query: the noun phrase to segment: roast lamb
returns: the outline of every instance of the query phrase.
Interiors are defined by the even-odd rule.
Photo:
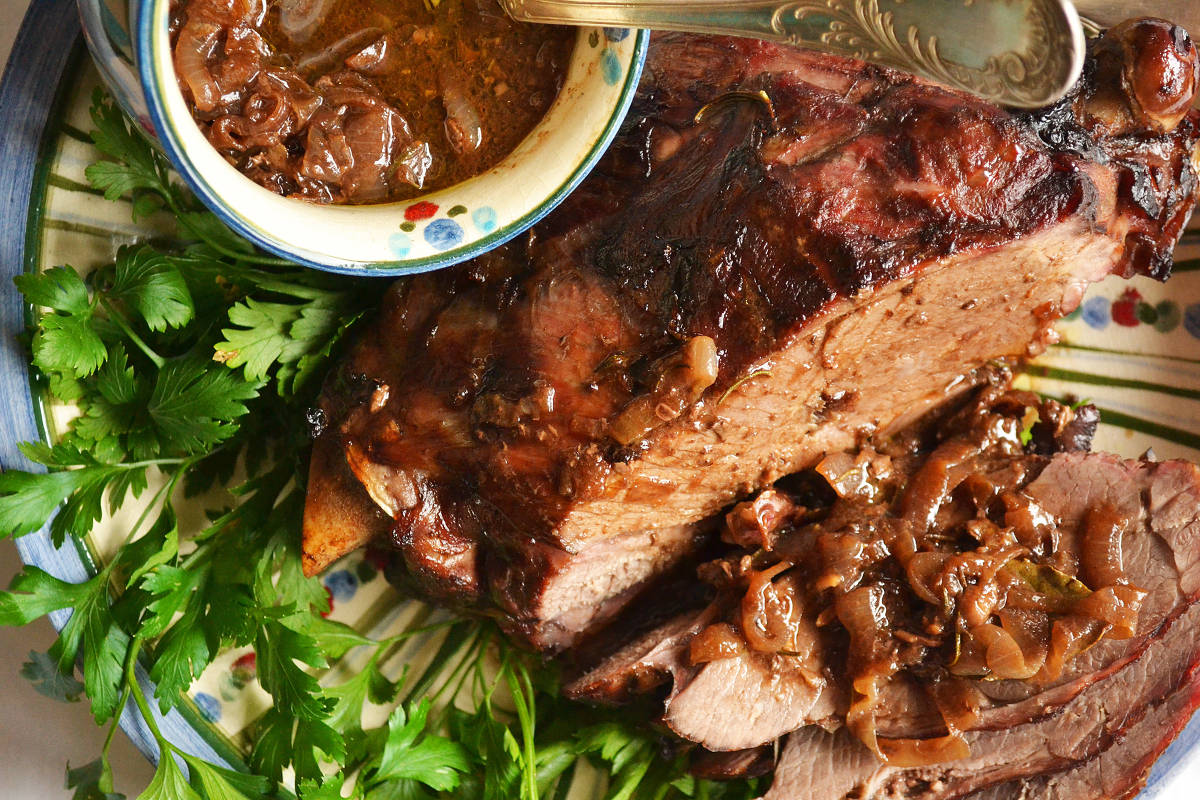
[[[721,537],[736,548],[700,571],[719,593],[707,607],[677,616],[625,645],[567,686],[568,695],[608,703],[670,683],[661,720],[677,735],[741,759],[790,731],[769,797],[778,800],[957,798],[1001,786],[1015,794],[1040,786],[1085,787],[1091,783],[1132,791],[1200,701],[1196,680],[1200,652],[1200,468],[1181,462],[1128,461],[1086,451],[1097,420],[1092,408],[1071,409],[1009,388],[1006,374],[993,371],[982,389],[888,441],[876,440],[856,454],[831,454],[816,467],[837,497],[831,504],[803,483],[769,490],[730,511]]]
[[[1022,359],[1053,341],[1052,321],[1077,306],[1087,284],[1111,273],[1167,276],[1171,252],[1195,200],[1198,117],[1186,111],[1195,88],[1196,53],[1186,35],[1148,21],[1112,32],[1093,48],[1084,80],[1054,108],[1018,115],[911,76],[849,60],[747,40],[671,35],[656,36],[636,102],[615,144],[587,181],[526,237],[455,268],[394,283],[374,321],[330,381],[314,421],[319,433],[305,523],[305,568],[312,574],[373,536],[390,536],[413,580],[429,594],[460,605],[498,604],[513,630],[546,650],[566,647],[602,623],[660,574],[701,555],[705,526],[722,508],[874,433],[899,427],[968,385],[974,370],[991,359]],[[1156,90],[1128,77],[1150,69],[1169,78]]]

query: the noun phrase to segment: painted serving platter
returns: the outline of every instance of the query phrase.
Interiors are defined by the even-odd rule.
[[[98,157],[89,140],[88,105],[99,78],[81,46],[73,0],[38,0],[30,12],[0,92],[0,162],[6,166],[0,180],[0,262],[5,272],[0,285],[0,319],[4,327],[4,347],[0,349],[0,463],[11,469],[28,466],[16,449],[17,442],[56,435],[72,411],[44,404],[30,377],[26,357],[17,340],[26,323],[26,310],[10,279],[20,272],[67,264],[83,269],[111,261],[119,246],[156,236],[156,220],[131,223],[129,205],[107,201],[87,185],[83,169]],[[1035,362],[1022,381],[1031,389],[1058,397],[1071,396],[1093,400],[1104,412],[1095,447],[1133,458],[1151,449],[1161,458],[1200,459],[1200,225],[1195,224],[1177,253],[1176,275],[1165,285],[1145,279],[1110,279],[1092,288],[1080,308],[1057,326],[1063,340]],[[187,702],[160,721],[165,735],[184,749],[216,761],[239,762],[246,748],[248,727],[267,707],[271,699],[256,683],[253,653],[247,649],[224,652],[192,687]],[[360,554],[346,558],[323,575],[333,617],[374,635],[388,635],[434,612],[413,601],[401,602],[384,581],[378,565]],[[45,531],[18,540],[22,559],[67,580],[83,581],[110,553],[130,521],[120,514],[106,520],[84,548],[70,543],[56,550]],[[1142,798],[1178,800],[1195,795],[1190,787],[1200,780],[1200,718],[1195,719],[1157,764]],[[136,745],[152,759],[157,751],[138,714],[126,714],[122,724]],[[416,637],[391,657],[390,664],[397,672],[431,643]],[[355,668],[353,657],[334,667],[334,673]],[[61,628],[68,612],[57,612],[51,620]]]

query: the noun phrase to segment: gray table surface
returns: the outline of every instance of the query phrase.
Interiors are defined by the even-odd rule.
[[[63,784],[66,763],[78,766],[92,760],[100,753],[104,732],[95,726],[85,703],[61,704],[37,694],[18,673],[30,650],[46,650],[53,642],[56,634],[44,619],[22,629],[0,628],[0,796],[7,800],[47,800],[70,797]],[[146,760],[122,735],[117,735],[111,754],[117,789],[132,799],[146,787],[154,771]],[[30,0],[0,0],[0,65],[5,63],[18,27]],[[1195,797],[1196,786],[1200,784],[1200,759],[1196,759],[1159,800],[1172,800]],[[0,585],[6,585],[21,565],[13,544],[4,541],[0,545]]]

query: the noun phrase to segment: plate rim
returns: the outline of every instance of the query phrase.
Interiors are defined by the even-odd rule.
[[[52,147],[58,142],[51,125],[72,92],[64,79],[86,62],[75,0],[34,0],[24,18],[0,83],[0,131],[0,162],[6,165],[0,180],[0,256],[5,282],[39,265],[41,226],[37,224],[44,210]],[[0,468],[42,471],[16,449],[17,442],[44,439],[47,431],[38,386],[18,337],[24,332],[32,311],[17,291],[0,289],[0,321],[6,339],[0,349],[0,390],[10,398],[0,413]],[[218,764],[243,768],[244,760],[226,736],[198,714],[189,702],[161,716],[155,703],[150,705],[163,734],[173,745]],[[73,539],[55,549],[47,527],[13,541],[24,564],[39,567],[61,579],[78,582],[95,574],[88,550]],[[1138,800],[1148,800],[1170,791],[1182,767],[1200,758],[1200,712],[1156,760]],[[122,712],[120,726],[132,742],[154,764],[161,757],[156,741],[131,701]],[[154,692],[143,659],[137,666],[137,678],[144,692]],[[48,615],[57,631],[62,629],[72,612],[67,608]]]
[[[0,82],[0,143],[0,162],[6,165],[0,177],[0,280],[11,287],[13,278],[27,271],[41,254],[39,221],[44,210],[51,149],[58,143],[49,126],[69,98],[71,89],[64,79],[85,63],[86,54],[75,0],[35,0],[24,16]],[[46,426],[41,404],[34,399],[41,393],[20,341],[33,310],[15,289],[0,289],[0,326],[5,340],[0,347],[0,390],[9,400],[0,411],[0,469],[45,471],[25,458],[16,447],[20,442],[45,440]],[[217,728],[204,721],[189,701],[161,715],[155,703],[149,704],[164,737],[173,745],[220,766],[245,769],[243,758]],[[13,540],[22,562],[68,582],[82,582],[95,574],[90,552],[74,539],[55,548],[47,526]],[[156,740],[131,698],[121,712],[119,726],[142,754],[155,765],[162,756]],[[152,697],[156,686],[148,674],[149,659],[141,657],[135,669],[137,681],[147,697]],[[55,630],[61,630],[73,612],[63,608],[48,615]]]

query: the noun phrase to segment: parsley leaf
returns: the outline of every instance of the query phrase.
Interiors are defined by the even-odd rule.
[[[38,693],[55,700],[66,702],[77,702],[84,689],[83,684],[76,680],[73,675],[60,670],[57,661],[47,654],[32,650],[29,654],[30,660],[23,665],[20,674],[32,683]]]
[[[163,711],[175,702],[175,698],[183,695],[216,654],[217,642],[209,638],[200,623],[200,609],[194,601],[180,620],[174,622],[160,640],[150,675],[157,684],[156,693]]]
[[[125,800],[124,795],[113,792],[113,779],[110,766],[106,758],[101,758],[75,769],[67,768],[65,785],[67,789],[75,789],[72,800]]]
[[[82,488],[99,485],[107,475],[107,470],[100,467],[88,470],[76,470],[43,474],[9,471],[0,473],[0,536],[20,536],[40,528],[62,503],[73,493]]]
[[[284,625],[279,620],[265,619],[261,621],[255,644],[260,684],[275,698],[276,708],[306,720],[317,720],[327,715],[333,703],[321,697],[318,681],[300,666],[324,667],[327,663],[315,640]]]
[[[115,276],[108,297],[125,302],[137,311],[151,331],[161,332],[169,328],[178,328],[190,321],[195,313],[192,298],[181,272],[174,259],[147,246],[124,248],[118,251],[114,272]]]
[[[341,772],[335,775],[324,777],[320,780],[308,779],[301,781],[297,787],[300,800],[360,800],[363,796],[361,785],[357,785],[351,794],[344,796],[346,778]]]
[[[430,706],[428,699],[424,699],[406,712],[405,706],[397,707],[389,717],[384,748],[372,780],[374,782],[412,779],[418,781],[438,791],[451,791],[459,785],[460,773],[465,772],[471,767],[463,746],[446,738],[425,733]]]
[[[159,761],[153,779],[145,791],[138,796],[137,800],[204,800],[188,783],[173,754],[169,751],[163,753]]]
[[[81,276],[73,268],[58,266],[41,273],[29,273],[15,276],[14,283],[30,303],[68,314],[82,316],[89,313],[91,305],[87,289]]]
[[[38,331],[34,336],[32,346],[35,365],[44,370],[78,379],[92,375],[104,362],[107,355],[105,344],[89,324],[88,315],[49,314],[42,319]]]
[[[0,625],[14,627],[23,626],[53,611],[79,605],[102,584],[100,574],[82,584],[73,584],[63,581],[36,567],[28,566],[12,580],[9,591],[0,593]]]
[[[239,772],[216,766],[187,753],[181,753],[186,761],[191,775],[191,784],[208,800],[259,800],[266,795],[269,788],[269,781],[263,777]]]
[[[98,150],[114,160],[95,163],[85,169],[85,174],[92,185],[104,191],[105,198],[112,201],[140,190],[153,192],[165,200],[173,197],[174,192],[169,179],[169,167],[164,157],[150,145],[147,139],[128,122],[116,104],[106,100],[102,91],[98,89],[93,94],[91,117],[95,128],[91,136]],[[141,212],[146,213],[149,209],[143,205]]]
[[[159,451],[190,455],[205,451],[226,439],[236,431],[233,421],[248,412],[245,402],[258,396],[259,384],[244,382],[229,371],[212,369],[210,362],[196,355],[166,363],[160,372],[147,404],[147,413],[159,443]]]

